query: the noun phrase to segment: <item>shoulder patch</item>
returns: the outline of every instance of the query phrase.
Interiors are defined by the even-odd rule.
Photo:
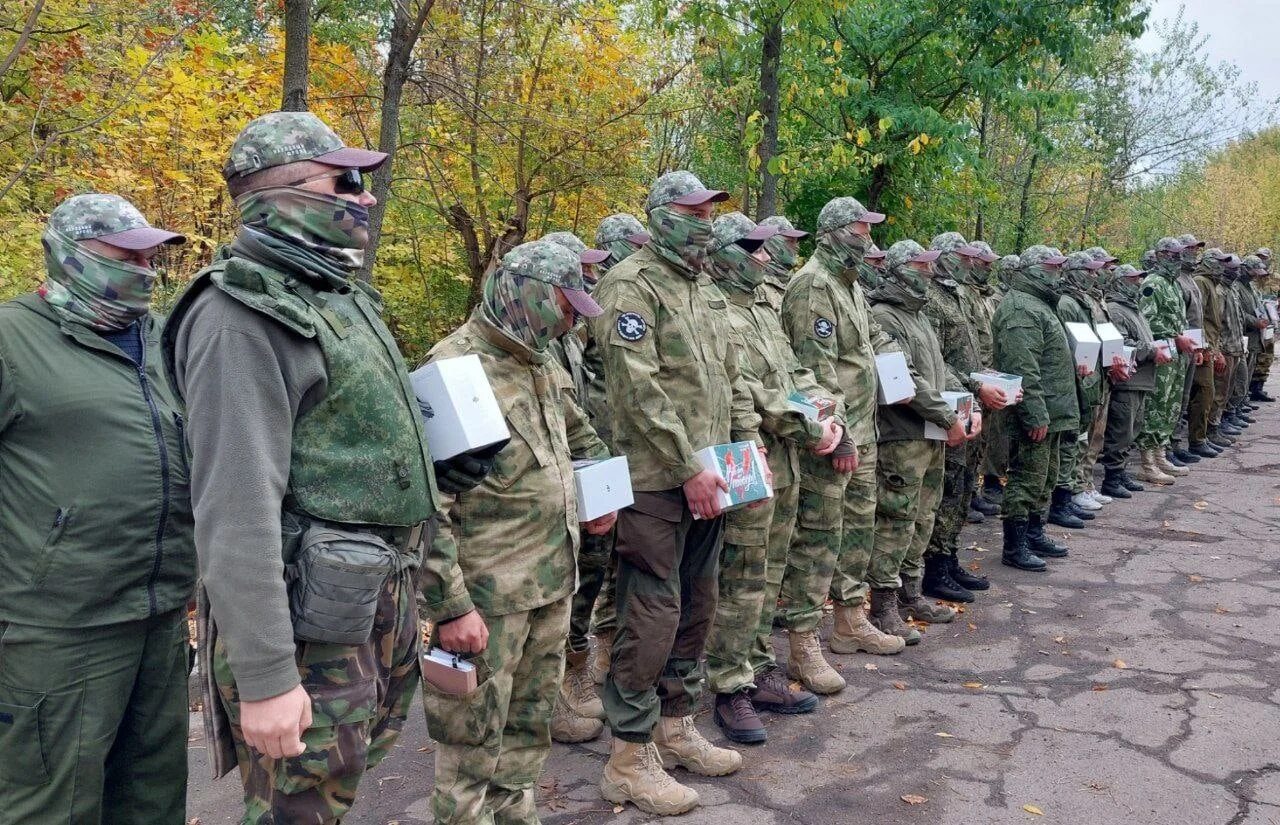
[[[647,323],[642,316],[634,312],[623,312],[618,317],[616,323],[617,332],[622,339],[631,342],[639,341],[647,334],[648,328]]]
[[[832,321],[825,317],[820,316],[814,320],[813,328],[814,334],[818,337],[823,339],[828,338],[832,335],[835,329],[835,325]]]
[[[1154,287],[1150,286],[1145,286],[1142,290],[1142,295],[1150,297],[1154,292]]]

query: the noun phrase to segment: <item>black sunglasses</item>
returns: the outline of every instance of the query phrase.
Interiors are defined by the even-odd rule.
[[[297,186],[306,183],[327,178],[334,178],[334,190],[336,194],[358,195],[365,191],[365,183],[361,170],[354,168],[347,168],[329,171],[324,173],[288,183],[287,186]]]

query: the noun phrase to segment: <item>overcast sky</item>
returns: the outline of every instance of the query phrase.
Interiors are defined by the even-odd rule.
[[[1207,50],[1212,60],[1233,62],[1242,69],[1244,79],[1258,83],[1259,96],[1264,99],[1280,96],[1280,0],[1152,0],[1152,20],[1172,19],[1181,5],[1186,7],[1186,18],[1198,22],[1202,34],[1208,35]],[[1152,36],[1149,31],[1139,43],[1149,47]]]

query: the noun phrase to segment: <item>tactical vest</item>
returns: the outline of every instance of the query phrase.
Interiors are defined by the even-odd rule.
[[[164,344],[166,364],[173,376],[173,335],[195,297],[212,284],[237,301],[319,345],[327,366],[328,390],[323,400],[295,420],[285,509],[339,524],[409,527],[429,519],[436,511],[438,498],[418,406],[394,339],[380,318],[381,298],[375,290],[356,280],[348,291],[319,290],[293,277],[242,258],[233,257],[216,261],[197,276],[175,306],[167,325]]]

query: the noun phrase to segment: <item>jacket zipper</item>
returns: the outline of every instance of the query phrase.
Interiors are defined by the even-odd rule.
[[[155,583],[158,577],[163,557],[163,542],[170,510],[170,461],[162,430],[160,413],[155,403],[149,380],[146,373],[146,340],[143,336],[140,361],[136,366],[140,385],[151,415],[153,432],[156,442],[161,464],[162,496],[161,508],[155,535],[155,550],[152,567],[147,582],[147,588],[149,607],[149,616],[155,616],[158,608],[155,590]]]

